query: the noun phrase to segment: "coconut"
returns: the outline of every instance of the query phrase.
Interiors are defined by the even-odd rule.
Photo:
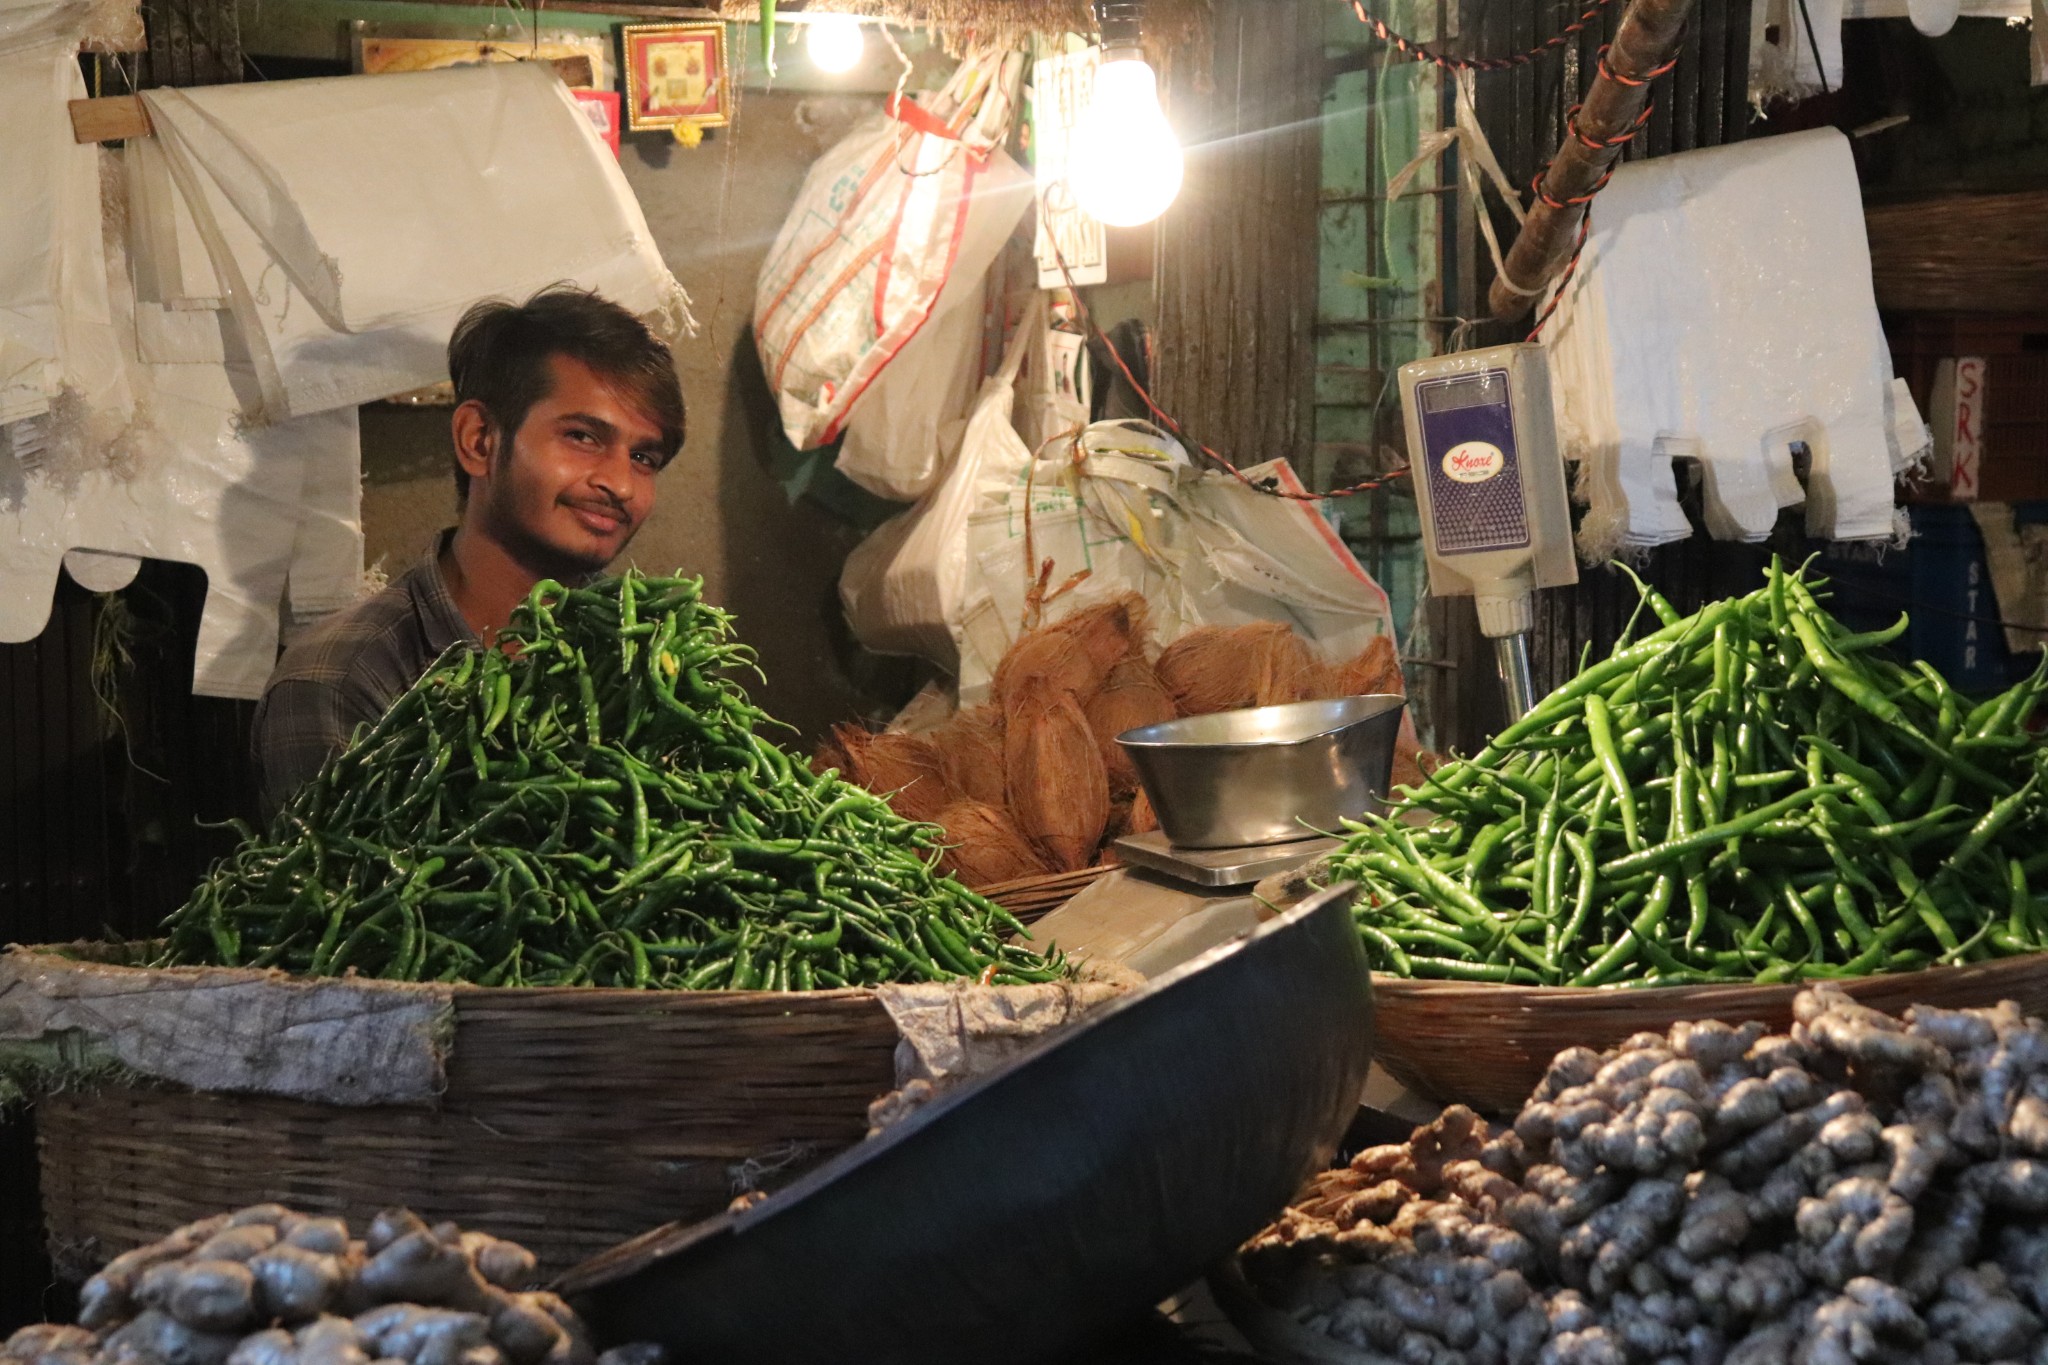
[[[1106,768],[1083,708],[1070,693],[1041,682],[1017,693],[1005,729],[1005,774],[1009,809],[1019,830],[1050,853],[1056,870],[1073,870],[1092,864],[1109,817],[1109,786]]]
[[[821,775],[829,769],[836,770],[851,780],[851,764],[844,741],[840,738],[839,730],[846,727],[836,727],[817,746],[809,766],[814,774]]]
[[[1112,800],[1111,815],[1098,861],[1103,865],[1115,865],[1123,861],[1114,846],[1116,840],[1127,836],[1151,832],[1158,828],[1157,817],[1142,787],[1116,795]]]
[[[1014,642],[997,667],[993,680],[993,696],[1006,713],[1014,715],[1017,699],[1032,684],[1041,683],[1072,695],[1084,704],[1098,690],[1107,674],[1125,654],[1142,645],[1145,635],[1146,606],[1142,596],[1127,593],[1116,599],[1078,610],[1053,623],[1027,633]]]
[[[1161,682],[1174,697],[1181,715],[1201,715],[1256,705],[1262,677],[1271,673],[1274,643],[1280,636],[1292,637],[1291,628],[1281,623],[1264,622],[1238,627],[1201,627],[1185,635],[1163,650],[1154,667]]]
[[[1147,793],[1141,788],[1137,791],[1128,820],[1126,834],[1138,834],[1151,832],[1160,829],[1158,818]]]
[[[1254,704],[1261,706],[1289,703],[1309,699],[1315,694],[1314,685],[1317,680],[1318,664],[1306,642],[1292,630],[1284,628],[1266,635],[1258,652],[1254,686]]]
[[[1002,712],[992,705],[961,711],[929,736],[939,752],[942,775],[948,786],[963,797],[1000,808],[1005,801]]]
[[[960,800],[939,811],[933,822],[945,829],[948,847],[941,858],[940,868],[971,887],[983,887],[1010,880],[1042,874],[1050,870],[1046,858],[1017,829],[1004,810],[980,801]]]
[[[911,820],[930,820],[959,797],[945,780],[939,749],[929,738],[897,732],[869,734],[855,727],[841,726],[835,728],[835,737],[845,750],[849,766],[846,776],[872,792],[886,796],[897,813]]]
[[[1335,695],[1405,694],[1404,681],[1392,636],[1382,635],[1374,638],[1361,653],[1338,668],[1336,681],[1344,690]]]
[[[1122,860],[1114,848],[1115,841],[1131,832],[1129,826],[1136,795],[1133,790],[1112,795],[1109,818],[1104,832],[1103,843],[1097,861],[1099,865],[1114,865]]]
[[[1141,655],[1134,653],[1128,654],[1111,669],[1098,693],[1086,704],[1085,713],[1106,766],[1112,794],[1128,793],[1138,785],[1137,771],[1115,737],[1128,730],[1173,719],[1178,715],[1173,698]]]

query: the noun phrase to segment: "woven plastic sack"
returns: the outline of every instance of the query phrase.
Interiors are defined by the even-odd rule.
[[[971,208],[992,168],[1005,183],[1010,165],[999,149],[1012,114],[1008,92],[1023,58],[988,47],[968,55],[943,90],[926,102],[891,99],[888,118],[859,129],[819,159],[808,174],[758,281],[753,329],[760,357],[790,442],[801,451],[838,437],[854,404],[924,326],[955,269],[986,270],[960,259]]]

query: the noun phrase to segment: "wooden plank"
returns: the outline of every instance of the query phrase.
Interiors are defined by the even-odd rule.
[[[590,57],[586,54],[578,54],[560,58],[546,59],[568,88],[594,88],[596,82]]]
[[[1878,306],[1886,309],[1981,312],[2048,312],[2048,237],[2040,227],[2048,207],[2048,190],[1992,195],[1958,195],[1866,208],[1866,223],[1872,274]]]
[[[149,136],[153,131],[146,109],[136,95],[123,95],[70,101],[68,105],[76,144],[124,140],[129,138]]]

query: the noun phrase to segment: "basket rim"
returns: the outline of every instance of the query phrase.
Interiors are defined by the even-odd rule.
[[[1647,1008],[1654,1002],[1666,1004],[1796,995],[1799,991],[1823,985],[1837,986],[1850,995],[1925,984],[1937,988],[1977,981],[1997,981],[2009,976],[2021,976],[2048,965],[2048,949],[1984,962],[1920,968],[1855,977],[1779,983],[1735,982],[1661,986],[1538,986],[1409,978],[1373,971],[1374,995],[1461,998],[1477,1001],[1576,1004],[1611,1001],[1620,1009],[1628,1002],[1639,1002]]]
[[[308,989],[338,986],[363,990],[420,993],[462,1004],[486,1000],[507,1003],[585,1002],[607,1004],[631,1001],[671,1004],[682,1001],[703,1002],[710,1008],[729,1008],[739,1005],[877,1001],[885,987],[862,986],[801,991],[705,990],[601,986],[487,986],[466,982],[414,982],[359,975],[352,970],[340,976],[309,976],[274,967],[255,968],[197,964],[158,966],[107,960],[93,953],[146,950],[153,941],[137,940],[121,943],[79,940],[44,944],[0,943],[0,958],[42,958],[103,972],[233,981]],[[1116,974],[1117,963],[1109,959],[1086,959],[1080,976],[1049,984],[1083,986],[1106,983],[1130,985]],[[945,985],[997,993],[1043,990],[1043,984],[986,984],[964,977],[934,982],[890,983],[898,986]]]

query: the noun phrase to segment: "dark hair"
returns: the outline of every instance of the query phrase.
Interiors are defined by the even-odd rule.
[[[549,395],[553,381],[548,359],[559,354],[575,360],[630,392],[661,431],[669,460],[683,444],[687,412],[669,348],[625,308],[590,291],[558,284],[538,292],[520,306],[494,299],[472,306],[457,323],[448,345],[448,366],[457,403],[478,400],[507,440],[518,430],[532,406]],[[455,478],[459,499],[466,499],[469,477],[457,462]]]

